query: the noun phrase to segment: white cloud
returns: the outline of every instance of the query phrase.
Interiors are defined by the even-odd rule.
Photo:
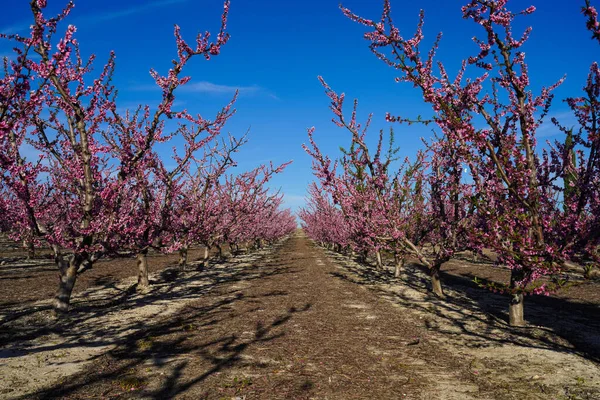
[[[567,128],[577,125],[577,121],[572,111],[568,110],[569,111],[564,111],[550,114],[545,118],[543,122],[538,128],[535,135],[539,138],[544,138],[556,136],[561,134],[561,132],[557,126],[552,123],[552,118],[556,118],[561,125]]]
[[[281,99],[267,89],[261,86],[255,84],[251,85],[232,85],[218,84],[206,81],[202,81],[198,82],[191,82],[179,88],[180,93],[200,93],[216,95],[233,95],[237,89],[242,96],[265,96],[275,100],[280,101]],[[129,90],[140,91],[157,91],[161,89],[155,84],[142,84],[140,85],[133,85]]]
[[[232,94],[238,89],[240,93],[249,94],[255,94],[259,92],[264,92],[264,89],[257,85],[245,86],[241,86],[225,85],[217,84],[206,81],[200,81],[202,82],[190,83],[181,87],[181,90],[187,92],[205,93],[216,94]]]

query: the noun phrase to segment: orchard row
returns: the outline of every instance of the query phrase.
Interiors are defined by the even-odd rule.
[[[60,278],[55,304],[56,313],[66,312],[77,277],[101,258],[126,252],[137,256],[139,270],[138,287],[144,289],[149,285],[147,258],[148,250],[181,253],[181,265],[185,266],[188,247],[201,244],[207,251],[212,247],[248,245],[258,246],[278,239],[294,230],[297,224],[290,210],[281,210],[282,195],[270,193],[266,185],[273,175],[282,172],[286,165],[264,165],[246,173],[230,174],[229,168],[236,165],[234,157],[247,138],[223,137],[222,129],[234,112],[235,97],[211,120],[173,107],[177,91],[191,79],[183,74],[190,60],[217,56],[229,38],[226,27],[229,2],[225,3],[220,30],[213,42],[208,33],[198,35],[193,46],[184,41],[177,26],[174,30],[178,56],[165,76],[149,71],[162,92],[162,101],[154,106],[143,105],[132,111],[121,112],[117,100],[117,91],[112,83],[115,55],[111,54],[100,75],[92,76],[93,56],[86,60],[81,57],[74,26],[69,25],[63,37],[57,34],[57,27],[69,14],[74,4],[69,3],[59,15],[49,18],[44,13],[46,0],[31,0],[33,22],[29,36],[0,35],[14,44],[14,59],[4,58],[4,75],[0,82],[0,229],[27,245],[31,253],[39,246],[52,247]],[[160,156],[159,146],[173,140],[185,143],[174,147],[172,158]],[[23,155],[26,146],[32,147],[40,157],[32,160]],[[177,128],[168,129],[176,121]]]
[[[424,13],[413,36],[407,38],[393,22],[389,0],[385,0],[381,20],[365,19],[342,7],[344,15],[369,29],[364,36],[374,54],[399,74],[396,80],[419,92],[425,104],[431,106],[431,119],[386,115],[388,121],[403,124],[432,124],[437,132],[413,159],[395,160],[394,133],[390,132],[389,147],[382,131],[375,150],[366,146],[369,121],[358,123],[356,100],[350,115],[344,113],[344,94],[338,94],[321,79],[331,103],[335,123],[350,133],[351,143],[335,160],[322,153],[309,129],[310,145],[304,148],[313,157],[313,169],[318,182],[311,187],[308,206],[299,213],[306,233],[316,241],[339,250],[376,254],[377,265],[382,265],[382,252],[394,254],[398,277],[406,258],[416,259],[428,268],[434,293],[443,297],[440,270],[442,265],[460,252],[491,250],[498,256],[496,263],[510,269],[510,281],[505,283],[481,283],[484,287],[510,295],[509,317],[511,325],[524,325],[523,297],[527,294],[549,294],[565,283],[561,276],[567,262],[577,263],[588,271],[599,266],[600,258],[600,92],[600,70],[596,62],[589,67],[589,76],[582,93],[566,100],[578,122],[574,128],[564,126],[556,119],[550,120],[563,134],[561,140],[539,144],[535,134],[550,110],[554,89],[563,82],[556,82],[534,94],[524,51],[531,28],[515,36],[512,26],[516,18],[524,18],[535,11],[535,6],[515,13],[507,7],[508,0],[472,0],[462,7],[463,17],[480,26],[482,36],[473,39],[479,50],[463,62],[459,73],[452,78],[436,56],[441,33],[431,48],[422,49]],[[600,41],[600,27],[595,9],[587,0],[582,10],[594,39]]]

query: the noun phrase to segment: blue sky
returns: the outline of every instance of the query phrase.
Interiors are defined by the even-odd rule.
[[[239,137],[250,128],[249,141],[237,156],[240,169],[246,170],[269,160],[278,163],[295,160],[285,173],[273,180],[272,186],[285,192],[287,205],[295,209],[303,204],[306,187],[312,180],[311,161],[300,146],[307,141],[306,128],[316,126],[316,141],[327,154],[337,154],[339,146],[349,143],[349,134],[332,124],[327,98],[317,79],[320,74],[338,92],[346,92],[349,101],[357,96],[361,117],[374,112],[372,135],[389,126],[384,120],[385,112],[407,116],[430,115],[428,107],[423,105],[419,93],[408,86],[394,83],[395,72],[371,55],[362,36],[364,29],[344,17],[338,8],[339,0],[266,1],[262,0],[232,0],[228,25],[231,39],[219,56],[209,61],[198,59],[191,61],[186,72],[192,77],[191,86],[178,97],[177,103],[208,118],[228,102],[236,88],[240,89],[237,111],[226,130]],[[115,50],[117,57],[115,83],[119,90],[119,107],[133,107],[140,103],[156,104],[160,97],[148,72],[151,67],[164,74],[176,55],[172,24],[180,24],[184,38],[192,41],[198,31],[217,32],[223,3],[219,0],[89,1],[79,0],[67,21],[78,28],[77,36],[84,54],[97,54],[96,69],[100,69],[110,50]],[[508,7],[516,11],[535,4],[537,12],[520,20],[515,29],[533,26],[532,36],[525,49],[534,88],[552,84],[566,74],[567,80],[557,91],[552,113],[568,124],[574,123],[562,98],[580,95],[591,62],[597,60],[600,48],[591,39],[579,10],[584,0],[511,0]],[[392,10],[395,21],[406,36],[413,34],[420,7],[426,11],[425,40],[429,44],[440,30],[445,34],[437,56],[453,75],[461,60],[477,52],[477,47],[469,38],[482,33],[476,25],[462,18],[460,9],[466,0],[425,0],[411,2],[392,0]],[[26,1],[12,1],[0,16],[0,32],[9,33],[25,32],[32,22]],[[396,126],[395,131],[402,156],[412,156],[420,146],[420,136],[431,136],[431,128]],[[347,0],[342,3],[364,17],[379,18],[383,1]],[[557,137],[554,127],[541,127],[540,134],[547,139]],[[48,0],[48,10],[53,12],[65,5],[64,0]],[[0,57],[12,52],[6,41],[0,41]]]

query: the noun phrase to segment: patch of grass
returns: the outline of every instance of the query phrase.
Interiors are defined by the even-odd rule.
[[[66,357],[67,356],[67,352],[65,351],[61,351],[59,352],[54,354],[54,357],[59,359],[62,358]]]
[[[115,382],[123,391],[134,391],[139,390],[146,385],[146,379],[135,376],[131,376],[126,376],[118,378]]]
[[[196,325],[192,323],[187,324],[183,325],[183,330],[187,332],[194,331],[197,329]]]
[[[243,390],[248,387],[252,385],[252,379],[249,377],[241,376],[243,377],[234,377],[232,382],[230,383],[225,384],[224,387],[229,388],[231,388],[235,390],[235,394],[238,394]]]
[[[150,349],[154,346],[155,342],[154,343],[154,338],[150,337],[140,339],[136,341],[136,346],[139,351],[146,351]]]

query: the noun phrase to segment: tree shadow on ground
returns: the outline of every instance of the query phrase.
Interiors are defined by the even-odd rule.
[[[197,303],[192,303],[174,317],[166,318],[150,327],[127,337],[117,348],[100,357],[91,368],[69,379],[68,383],[60,383],[49,389],[38,393],[32,397],[38,399],[77,397],[79,391],[85,391],[85,395],[95,394],[101,397],[138,396],[143,398],[164,399],[183,394],[193,389],[210,377],[226,371],[251,364],[257,368],[267,368],[260,361],[245,357],[245,351],[251,346],[267,344],[286,334],[286,327],[295,314],[311,309],[311,303],[298,307],[289,307],[286,311],[268,318],[268,322],[261,322],[261,303],[271,297],[288,295],[283,291],[268,291],[255,295],[246,295],[239,291],[231,290],[229,285],[220,292],[207,296]],[[271,266],[266,268],[264,277],[284,272],[279,268]],[[235,387],[224,387],[225,391],[235,391]],[[258,321],[252,325],[240,322]],[[233,384],[244,385],[243,380]]]
[[[355,283],[368,286],[393,302],[417,311],[432,314],[435,318],[425,318],[424,323],[430,331],[446,334],[450,338],[455,338],[468,347],[483,347],[495,345],[512,344],[527,347],[551,350],[578,355],[594,362],[600,362],[600,309],[597,304],[576,302],[561,298],[541,296],[532,296],[526,297],[525,305],[526,327],[508,327],[508,296],[491,292],[478,286],[473,280],[473,275],[462,276],[452,275],[442,271],[441,275],[446,297],[442,300],[432,293],[426,267],[416,263],[407,263],[400,278],[394,278],[393,268],[378,269],[360,264],[346,256],[327,250],[328,255],[342,265],[345,271],[331,273],[338,278]]]
[[[117,285],[117,281],[107,280],[101,285],[88,289],[74,297],[69,314],[60,319],[52,319],[51,314],[51,305],[47,304],[34,307],[11,308],[3,309],[0,315],[0,359],[9,358],[48,351],[63,350],[79,346],[104,347],[122,343],[133,331],[145,329],[174,302],[183,302],[199,298],[211,291],[233,282],[246,282],[277,274],[295,272],[276,263],[267,263],[268,268],[259,270],[252,264],[268,253],[265,251],[231,259],[224,264],[212,264],[198,271],[176,272],[173,280],[173,273],[165,271],[155,276],[149,293],[138,293],[135,285]],[[55,343],[38,340],[49,334],[59,338]],[[124,314],[123,321],[110,317],[118,313]],[[142,315],[137,314],[140,309],[149,309]]]

